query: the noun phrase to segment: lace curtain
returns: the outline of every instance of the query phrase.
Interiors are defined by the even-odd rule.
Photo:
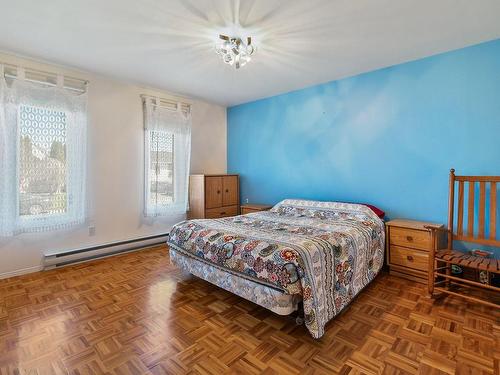
[[[24,69],[18,68],[18,78],[7,82],[0,64],[0,236],[8,236],[24,232],[46,231],[71,226],[85,221],[86,205],[85,193],[86,169],[87,93],[71,92],[63,87],[63,76],[57,77],[58,85],[53,87],[24,80]]]
[[[145,216],[149,217],[186,214],[188,207],[188,187],[191,146],[191,113],[183,113],[179,104],[177,111],[155,105],[152,99],[147,98],[144,102],[145,146]],[[161,102],[157,98],[156,102]]]

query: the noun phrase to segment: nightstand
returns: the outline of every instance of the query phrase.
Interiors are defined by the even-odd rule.
[[[423,283],[428,283],[429,252],[432,246],[431,231],[425,227],[431,226],[438,228],[442,228],[443,224],[401,219],[395,219],[386,223],[386,258],[390,270],[390,274]],[[444,232],[440,232],[438,239],[440,248],[446,247],[446,236]]]
[[[272,208],[272,206],[271,205],[251,204],[243,204],[245,205],[241,205],[241,213],[242,215],[250,213],[262,211],[266,211]]]

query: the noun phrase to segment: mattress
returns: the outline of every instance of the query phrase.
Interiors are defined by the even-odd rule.
[[[189,220],[175,225],[171,230],[168,245],[177,253],[217,267],[231,274],[292,296],[300,296],[303,302],[305,323],[312,336],[318,338],[323,335],[326,323],[340,312],[377,275],[383,264],[385,235],[383,222],[373,211],[364,205],[334,202],[323,202],[300,200],[284,200],[268,211],[221,219]]]
[[[298,295],[285,294],[282,290],[267,286],[262,284],[237,275],[226,269],[226,270],[198,259],[182,254],[170,248],[170,255],[171,263],[184,270],[219,287],[261,306],[279,315],[288,315],[297,310],[298,305],[302,298]]]

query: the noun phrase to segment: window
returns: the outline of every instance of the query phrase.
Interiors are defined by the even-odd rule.
[[[186,213],[187,209],[190,144],[190,116],[188,111],[177,110],[177,106],[170,107],[162,105],[160,100],[145,99],[144,105],[145,119],[145,216],[162,216]]]
[[[7,82],[1,74],[0,80],[0,159],[0,235],[7,236],[22,232],[43,231],[61,228],[81,223],[85,220],[86,134],[86,92],[70,92],[62,87],[63,77],[58,78],[59,85],[49,86],[24,80],[24,74]]]
[[[173,147],[174,143],[174,134],[163,131],[149,131],[150,140],[149,145],[150,162],[149,165],[150,182],[149,189],[149,206],[159,205],[164,206],[174,203],[174,172],[173,163],[174,151]]]

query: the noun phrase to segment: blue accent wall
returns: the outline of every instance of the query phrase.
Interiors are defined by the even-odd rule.
[[[474,46],[273,97],[228,108],[228,172],[241,174],[241,202],[266,203],[273,204],[285,198],[300,198],[372,203],[385,210],[390,218],[404,217],[445,223],[447,216],[448,174],[451,167],[457,169],[457,174],[500,175],[500,39]]]

